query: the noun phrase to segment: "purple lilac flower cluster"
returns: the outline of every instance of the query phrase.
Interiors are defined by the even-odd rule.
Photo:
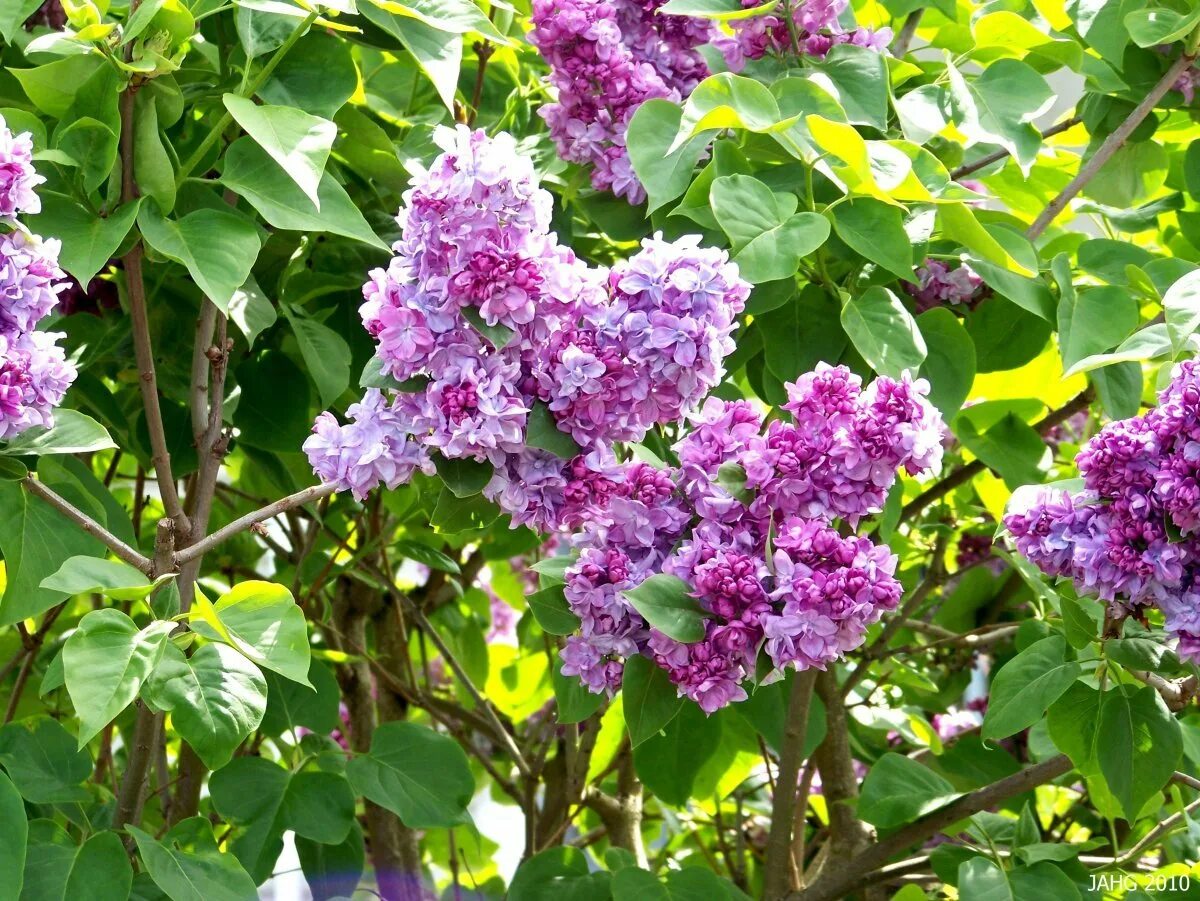
[[[625,146],[625,133],[632,115],[644,101],[654,98],[681,101],[708,72],[697,47],[710,39],[710,26],[702,20],[657,13],[664,0],[534,0],[530,39],[551,68],[551,83],[557,92],[557,101],[539,109],[563,158],[590,168],[592,183],[597,190],[608,190],[637,204],[646,194],[634,173]]]
[[[34,426],[52,427],[54,411],[77,374],[57,342],[61,334],[35,331],[38,324],[56,308],[59,293],[67,288],[66,275],[58,267],[59,242],[28,234],[13,218],[19,214],[40,212],[41,205],[34,188],[46,180],[35,172],[32,162],[32,139],[29,132],[14,136],[0,116],[0,216],[15,228],[0,236],[0,438],[10,438]]]
[[[839,21],[850,0],[803,0],[792,5],[792,29],[779,13],[787,7],[778,7],[771,12],[729,22],[730,33],[719,33],[711,43],[721,52],[730,71],[740,72],[748,61],[760,59],[770,54],[781,55],[793,52],[793,29],[796,43],[803,54],[823,59],[832,47],[839,44],[853,44],[885,54],[892,38],[891,29],[886,28],[875,31],[860,26],[847,30]],[[763,5],[762,0],[740,0],[743,8],[750,9]]]
[[[886,546],[838,530],[837,520],[854,526],[863,517],[879,513],[899,471],[926,476],[941,467],[943,423],[925,397],[929,386],[922,380],[879,378],[866,387],[847,368],[822,365],[787,387],[789,420],[777,419],[766,424],[749,402],[709,399],[691,419],[691,431],[676,444],[678,467],[657,468],[642,462],[628,464],[610,490],[607,506],[588,521],[575,541],[581,552],[566,572],[565,596],[582,624],[563,649],[564,674],[578,676],[594,693],[619,687],[625,658],[642,653],[666,671],[680,693],[710,712],[747,696],[741,684],[761,669],[760,660],[777,673],[786,668],[823,668],[863,641],[866,628],[898,603],[902,589],[895,577],[896,558]],[[660,571],[684,580],[706,616],[706,635],[699,642],[683,644],[651,628],[623,594]]]
[[[350,422],[343,425],[329,412],[321,415],[304,447],[319,477],[361,497],[381,482],[393,488],[419,470],[432,473],[431,453],[490,464],[495,474],[483,491],[519,523],[547,531],[576,528],[596,505],[605,504],[622,478],[613,443],[640,441],[656,425],[679,422],[723,377],[722,359],[734,349],[731,335],[751,289],[723,251],[701,248],[696,237],[667,242],[658,237],[646,239],[640,252],[610,269],[588,267],[550,233],[551,195],[539,188],[531,164],[507,134],[492,138],[461,126],[436,133],[444,152],[407,193],[398,220],[403,232],[388,268],[373,271],[364,289],[363,322],[376,341],[383,372],[399,381],[417,382],[418,390],[387,395],[375,389],[348,411]],[[568,459],[526,443],[531,420],[540,428],[558,429],[561,440],[578,448]]]
[[[917,270],[918,283],[903,282],[903,288],[913,299],[919,313],[941,306],[972,308],[991,295],[991,291],[978,274],[965,263],[952,268],[944,262],[933,259],[927,259],[924,266]]]
[[[1080,592],[1096,595],[1108,603],[1111,616],[1142,615],[1147,607],[1157,607],[1164,615],[1166,628],[1178,639],[1180,656],[1200,661],[1200,359],[1177,366],[1170,383],[1159,395],[1159,405],[1141,416],[1108,424],[1088,442],[1075,458],[1085,485],[1077,494],[1049,486],[1026,486],[1014,494],[1004,521],[1019,551],[1050,576],[1070,578]]]

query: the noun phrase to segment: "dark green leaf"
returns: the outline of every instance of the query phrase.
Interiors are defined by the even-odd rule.
[[[644,656],[634,656],[625,662],[622,684],[623,712],[631,743],[635,748],[659,732],[678,715],[684,703],[665,671]]]
[[[532,593],[526,599],[538,623],[546,633],[557,635],[568,635],[576,631],[580,625],[580,619],[570,608],[565,598],[562,585],[558,585]]]
[[[636,588],[621,592],[651,626],[676,641],[690,643],[702,640],[705,633],[705,615],[696,598],[692,596],[690,585],[677,577],[664,573],[657,573],[644,580]]]
[[[906,370],[916,371],[928,356],[925,342],[912,316],[889,289],[873,285],[861,295],[846,302],[842,309],[841,320],[844,330],[865,361],[879,374],[897,378]]]
[[[526,428],[526,444],[549,452],[565,460],[569,460],[582,453],[582,449],[568,433],[561,430],[553,414],[543,402],[535,401],[529,413]]]
[[[1067,659],[1066,644],[1062,635],[1052,635],[1029,646],[1001,668],[992,681],[990,698],[981,733],[985,739],[1005,738],[1039,721],[1043,714],[1072,684],[1081,672],[1080,664]]]
[[[925,766],[900,754],[890,752],[883,755],[872,767],[863,783],[858,809],[863,819],[882,829],[889,829],[911,821],[944,805],[958,796],[950,783]]]

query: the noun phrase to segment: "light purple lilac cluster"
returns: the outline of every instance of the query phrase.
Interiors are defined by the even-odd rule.
[[[58,266],[59,241],[42,239],[23,230],[14,217],[23,213],[38,213],[42,207],[34,189],[46,180],[35,172],[32,162],[32,139],[29,133],[14,136],[0,116],[0,217],[8,221],[14,230],[0,235],[0,439],[10,438],[34,426],[52,427],[54,412],[77,373],[57,343],[62,334],[36,331],[37,325],[57,307],[59,294],[69,286],[65,275]]]
[[[625,132],[635,111],[644,101],[659,97],[679,102],[709,73],[696,47],[710,41],[709,23],[687,17],[657,14],[664,0],[534,0],[530,38],[550,67],[550,80],[557,93],[557,101],[540,107],[562,158],[590,168],[592,185],[639,204],[646,194],[634,173],[625,146]]]
[[[1050,576],[1070,578],[1081,593],[1094,594],[1108,603],[1112,617],[1143,616],[1147,607],[1157,607],[1164,615],[1166,628],[1178,639],[1180,656],[1200,661],[1200,360],[1179,364],[1169,385],[1159,395],[1159,404],[1144,415],[1108,424],[1088,442],[1075,458],[1086,487],[1076,494],[1049,486],[1027,486],[1014,493],[1004,522],[1019,552]]]
[[[350,422],[341,425],[331,413],[322,413],[304,447],[319,477],[360,498],[381,482],[393,488],[417,471],[432,472],[431,454],[491,464],[495,472],[483,492],[520,523],[545,531],[576,528],[594,506],[605,503],[621,478],[613,444],[639,441],[654,426],[679,422],[723,378],[723,360],[734,348],[731,335],[751,289],[723,251],[699,247],[697,238],[645,240],[639,253],[609,269],[588,267],[550,233],[551,196],[539,187],[531,164],[507,134],[492,138],[461,126],[435,135],[444,151],[406,194],[398,220],[403,232],[388,268],[373,271],[364,289],[363,322],[376,341],[383,372],[413,389],[388,395],[375,389],[348,411]],[[540,448],[549,438],[574,449],[562,454]],[[529,444],[530,429],[541,438]]]
[[[719,32],[711,42],[721,52],[730,71],[740,72],[749,61],[772,55],[789,55],[797,46],[802,54],[823,59],[832,47],[841,44],[853,44],[885,54],[892,38],[891,29],[886,28],[876,31],[863,27],[845,28],[840,21],[849,4],[849,0],[802,0],[791,5],[792,29],[784,17],[789,4],[783,4],[768,12],[729,22],[729,33]],[[762,0],[741,0],[742,8],[750,9],[764,5]],[[795,30],[795,46],[791,33]]]
[[[675,446],[679,466],[656,468],[645,462],[627,463],[609,491],[608,504],[594,512],[575,541],[581,552],[566,572],[565,597],[582,624],[563,649],[564,674],[577,676],[594,692],[613,691],[620,685],[624,659],[642,653],[666,671],[680,693],[710,712],[746,697],[743,682],[763,670],[823,668],[862,642],[868,626],[897,604],[902,590],[895,576],[896,558],[887,547],[838,529],[880,512],[899,471],[924,477],[940,468],[944,425],[925,397],[929,386],[922,380],[879,378],[866,387],[847,368],[822,365],[788,386],[787,418],[766,423],[749,402],[709,399],[690,419],[691,430]],[[699,642],[683,644],[651,628],[623,594],[660,571],[684,580],[706,616],[706,635]]]
[[[904,289],[913,299],[919,313],[939,306],[960,307],[971,309],[991,295],[991,291],[980,276],[966,263],[953,267],[940,260],[927,259],[924,266],[917,270],[918,283],[903,282]]]

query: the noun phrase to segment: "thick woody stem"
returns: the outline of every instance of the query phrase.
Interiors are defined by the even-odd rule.
[[[950,804],[921,818],[896,832],[849,860],[835,872],[825,874],[809,888],[791,896],[789,901],[838,901],[869,884],[874,871],[885,865],[890,858],[912,846],[925,841],[943,828],[1048,782],[1070,771],[1073,765],[1065,755],[1060,755],[1024,769],[992,784],[963,796]]]
[[[764,897],[769,901],[784,897],[791,887],[791,848],[796,790],[803,759],[811,701],[817,670],[805,670],[794,677],[789,696],[786,730],[780,753],[772,807],[772,818],[766,849],[766,867],[764,879]]]

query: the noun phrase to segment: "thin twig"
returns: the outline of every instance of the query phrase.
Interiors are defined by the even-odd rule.
[[[120,559],[148,575],[152,572],[153,565],[151,561],[59,495],[44,483],[37,480],[31,476],[27,476],[23,483],[29,491],[49,504],[85,531],[99,540]]]
[[[784,897],[789,890],[793,812],[796,801],[796,790],[803,760],[810,706],[817,671],[809,669],[795,675],[790,691],[785,734],[780,751],[775,791],[772,801],[772,819],[766,847],[766,865],[764,877],[764,897],[770,901]]]
[[[1010,155],[1010,151],[1005,148],[1000,148],[970,163],[959,167],[951,172],[951,179],[958,180],[968,176]],[[1073,116],[1061,122],[1048,128],[1040,134],[1043,141],[1066,131],[1082,122],[1082,116]]]
[[[182,565],[203,555],[228,539],[261,523],[293,508],[330,495],[336,491],[336,485],[326,483],[307,488],[272,503],[260,509],[245,515],[212,533],[205,538],[182,549],[175,554],[176,565]]]
[[[891,47],[892,55],[896,58],[902,58],[908,51],[909,47],[919,25],[924,11],[923,7],[915,10],[907,16]]]
[[[1110,134],[1077,174],[1043,210],[1027,230],[1026,235],[1031,241],[1040,237],[1052,222],[1097,174],[1141,124],[1184,72],[1194,64],[1195,55],[1183,54],[1178,58],[1122,124]]]

